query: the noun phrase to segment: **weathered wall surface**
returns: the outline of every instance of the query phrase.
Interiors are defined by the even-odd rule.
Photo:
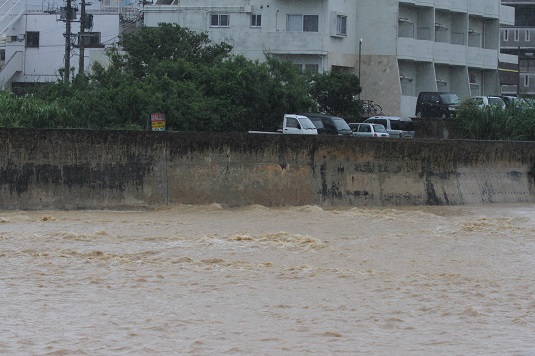
[[[535,164],[535,142],[497,142],[442,140],[383,140],[336,137],[276,135],[255,135],[243,133],[192,133],[72,130],[36,130],[0,129],[0,209],[89,209],[149,207],[170,204],[201,204],[218,203],[229,206],[256,204],[270,206],[311,204],[357,206],[448,205],[512,202],[535,202],[535,186],[532,174]]]

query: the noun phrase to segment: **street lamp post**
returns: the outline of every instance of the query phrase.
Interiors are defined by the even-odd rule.
[[[518,46],[517,57],[517,62],[518,60],[517,67],[517,96],[519,99],[520,95],[520,86],[521,80],[520,69],[521,55],[520,50],[520,46]]]
[[[358,71],[359,83],[361,87],[361,91],[359,91],[358,98],[359,101],[360,99],[360,93],[362,90],[361,72],[361,51],[363,40],[364,39],[360,38],[359,43],[359,56]]]

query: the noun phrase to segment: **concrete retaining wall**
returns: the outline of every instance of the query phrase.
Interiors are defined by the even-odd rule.
[[[169,204],[201,204],[218,203],[228,206],[259,204],[267,206],[299,205],[379,206],[424,205],[454,205],[511,202],[535,202],[535,188],[532,174],[535,164],[535,142],[497,142],[417,139],[413,140],[387,139],[383,140],[342,137],[275,135],[253,135],[245,133],[144,132],[120,131],[0,129],[0,209],[114,209],[157,206]]]

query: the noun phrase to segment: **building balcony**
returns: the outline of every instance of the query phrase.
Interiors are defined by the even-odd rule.
[[[400,3],[406,4],[410,4],[418,6],[423,6],[432,7],[435,5],[435,1],[433,0],[401,0]],[[465,1],[467,0],[463,0]]]
[[[404,60],[424,62],[431,62],[456,66],[465,66],[484,69],[496,69],[498,66],[498,51],[496,50],[453,44],[413,39],[400,37],[397,41],[397,59]]]
[[[529,0],[501,0],[502,4],[507,5],[527,5],[525,4],[531,1]],[[531,0],[532,1],[534,0]]]
[[[468,1],[466,0],[435,0],[435,7],[439,9],[451,10],[452,11],[459,12],[463,12],[464,13],[468,11]]]
[[[499,18],[501,3],[496,1],[482,0],[468,0],[468,13],[475,15],[479,15],[486,18]]]
[[[515,8],[510,6],[503,6],[503,4],[500,8],[500,24],[502,25],[513,26],[515,23]],[[505,2],[502,0],[502,4]]]
[[[434,53],[433,47],[434,43],[433,41],[418,40],[413,38],[399,37],[397,41],[397,59],[418,61],[427,62],[432,62]]]
[[[477,68],[495,70],[498,66],[498,52],[499,51],[495,50],[473,47],[467,47],[467,66]]]
[[[465,66],[467,62],[467,46],[447,43],[434,42],[434,61],[437,63],[460,66]]]
[[[263,47],[268,53],[277,54],[311,54],[326,55],[328,50],[319,49],[325,47],[318,45],[324,42],[325,36],[323,33],[311,32],[298,32],[279,31],[275,32],[270,32],[266,33],[265,41],[263,43]]]

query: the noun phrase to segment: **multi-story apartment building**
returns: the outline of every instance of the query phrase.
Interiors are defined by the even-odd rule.
[[[503,26],[501,30],[501,53],[518,56],[518,64],[501,65],[502,71],[502,94],[517,95],[535,97],[535,0],[502,0],[502,4],[513,7],[515,11],[515,25]]]
[[[144,25],[155,26],[160,22],[171,22],[198,32],[207,32],[212,42],[228,41],[234,48],[234,53],[244,54],[247,58],[263,60],[267,54],[290,60],[305,70],[321,71],[342,70],[360,75],[363,90],[360,99],[373,100],[381,105],[386,113],[394,115],[414,116],[417,94],[422,91],[454,91],[461,97],[483,94],[500,94],[498,63],[500,40],[500,24],[510,25],[514,23],[514,9],[501,5],[499,0],[264,0],[156,0],[154,5],[144,6]]]
[[[0,28],[2,57],[0,61],[0,88],[5,89],[23,90],[27,86],[50,81],[55,81],[62,78],[60,71],[65,66],[66,44],[66,24],[64,19],[65,13],[58,7],[48,7],[47,3],[40,0],[25,0],[14,3],[8,1],[0,2]],[[106,47],[115,46],[118,38],[120,25],[120,14],[117,8],[100,9],[99,7],[88,6],[87,13],[91,19],[82,37],[84,42],[84,70],[89,70],[93,62],[97,61],[105,63],[107,59],[103,52]],[[73,4],[73,20],[71,24],[71,35],[70,66],[73,75],[78,73],[79,60],[80,20],[79,4]]]

